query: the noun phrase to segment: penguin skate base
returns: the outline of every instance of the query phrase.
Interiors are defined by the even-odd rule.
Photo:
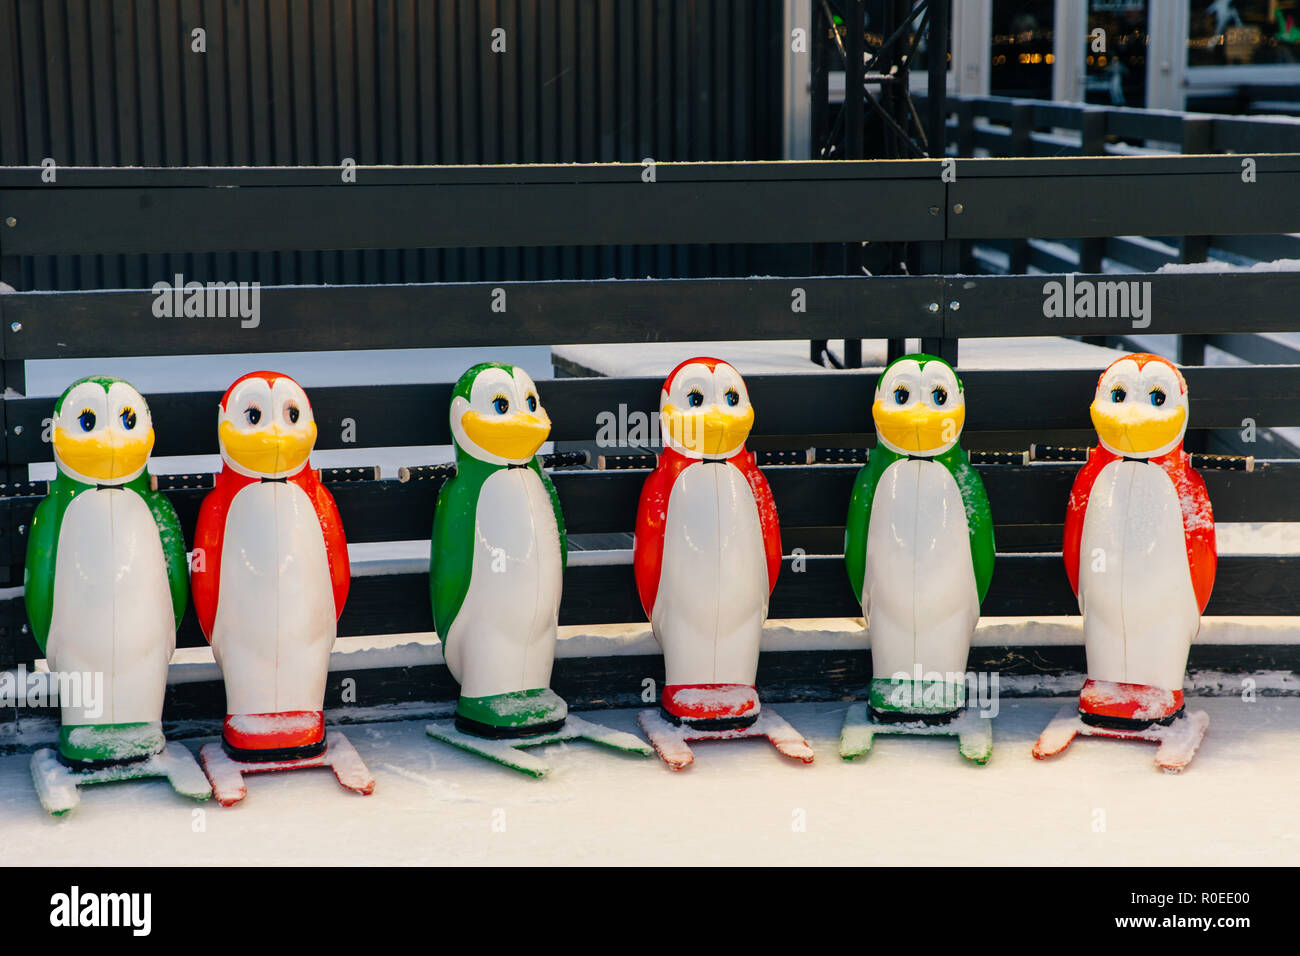
[[[1180,773],[1192,760],[1209,724],[1208,714],[1203,711],[1187,711],[1184,717],[1178,718],[1168,725],[1155,724],[1139,730],[1128,730],[1096,726],[1085,723],[1079,716],[1077,702],[1071,702],[1062,708],[1040,735],[1033,749],[1033,756],[1038,759],[1045,759],[1065,750],[1078,734],[1129,740],[1139,740],[1159,743],[1154,763],[1168,773]]]
[[[561,728],[552,732],[529,737],[513,738],[485,738],[463,732],[456,728],[454,720],[440,721],[428,724],[426,728],[427,735],[463,750],[481,755],[495,762],[538,778],[545,776],[550,772],[550,765],[539,757],[524,751],[524,749],[553,743],[584,739],[613,749],[649,757],[654,751],[636,736],[597,725],[570,714]]]
[[[808,764],[814,761],[814,751],[801,734],[770,708],[764,707],[755,723],[747,727],[722,730],[707,730],[672,724],[657,710],[644,710],[638,713],[638,722],[661,758],[674,770],[682,770],[694,762],[694,755],[687,741],[715,740],[766,737],[781,754]]]
[[[73,769],[62,763],[53,749],[46,748],[34,752],[31,762],[31,773],[42,806],[51,814],[61,815],[76,807],[80,801],[79,786],[165,776],[178,794],[202,801],[212,796],[212,790],[192,754],[183,744],[173,742],[167,744],[164,750],[145,759],[86,770]]]
[[[217,799],[222,806],[231,806],[243,800],[247,792],[243,774],[261,773],[324,767],[331,769],[341,785],[350,790],[366,795],[372,793],[375,785],[373,777],[350,742],[342,733],[331,731],[327,735],[327,744],[324,752],[314,757],[276,761],[254,762],[236,761],[224,752],[219,742],[205,744],[200,751],[201,759]]]
[[[850,760],[869,753],[877,734],[894,734],[936,736],[957,736],[960,755],[978,765],[985,765],[991,757],[993,748],[992,721],[966,709],[953,719],[943,724],[928,724],[921,720],[891,723],[872,720],[865,702],[850,704],[841,733],[839,751],[843,759]]]

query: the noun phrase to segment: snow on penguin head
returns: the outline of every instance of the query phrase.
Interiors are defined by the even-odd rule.
[[[532,459],[549,436],[552,422],[541,404],[536,384],[522,368],[504,363],[486,362],[474,366],[465,372],[454,386],[450,412],[450,424],[458,455],[467,454],[478,460],[497,465],[522,464]]]
[[[123,380],[102,376],[92,376],[75,381],[62,395],[55,406],[52,440],[56,467],[71,478],[87,484],[116,485],[131,481],[143,472],[153,447],[155,438],[150,411],[143,397],[136,388]]]
[[[732,365],[716,358],[696,357],[682,362],[669,375],[662,386],[660,400],[660,430],[664,445],[690,458],[729,458],[742,451],[754,420],[754,413],[743,378]]]
[[[900,357],[885,368],[877,382],[872,410],[878,441],[892,452],[907,456],[933,457],[948,451],[958,442],[964,424],[965,410],[963,386],[952,367],[940,358],[922,352]]]
[[[1181,445],[1188,422],[1189,406],[1186,381],[1175,365],[1162,357],[1147,353],[1139,353],[1122,357],[1114,362],[1101,374],[1090,411],[1101,445],[1115,455],[1131,458],[1153,458],[1169,453]]]
[[[317,437],[317,428],[310,403],[303,388],[289,376],[269,371],[259,371],[244,375],[230,386],[221,400],[218,415],[218,438],[223,461],[235,472],[250,477],[279,478],[293,476],[306,465]]]

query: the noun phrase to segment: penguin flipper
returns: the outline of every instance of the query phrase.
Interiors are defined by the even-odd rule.
[[[561,506],[558,496],[552,481],[541,465],[540,457],[534,457],[529,465],[539,477],[549,496],[553,510],[558,532],[561,555],[561,566],[562,572],[567,569],[567,534]]]
[[[1063,557],[1071,587],[1077,598],[1079,587],[1079,571],[1083,524],[1091,492],[1097,478],[1106,466],[1119,458],[1099,445],[1089,449],[1087,461],[1077,474],[1073,483],[1068,503],[1064,529]]]
[[[939,458],[952,474],[962,498],[967,519],[972,563],[979,601],[983,602],[991,582],[996,554],[992,517],[986,492],[978,472],[970,465],[967,453],[959,446],[955,446]]]
[[[1217,571],[1217,549],[1213,510],[1203,478],[1191,465],[1189,456],[1179,448],[1178,453],[1161,462],[1172,480],[1181,505],[1182,519],[1191,580],[1199,611],[1203,614],[1208,603]]]
[[[769,483],[761,470],[757,466],[752,452],[745,450],[731,459],[745,477],[753,493],[759,516],[765,551],[769,594],[773,591],[781,568],[782,556],[779,517]]]
[[[633,556],[634,573],[639,596],[647,619],[652,619],[661,572],[666,519],[672,487],[680,473],[691,461],[671,448],[665,448],[659,458],[655,468],[648,475],[642,488],[634,531]]]
[[[190,573],[190,585],[197,618],[205,636],[210,642],[217,612],[225,526],[230,507],[236,494],[255,479],[237,475],[227,465],[217,477],[214,489],[206,495],[200,507],[193,545],[194,558]]]
[[[158,530],[163,551],[176,627],[180,626],[189,598],[189,572],[185,542],[178,516],[169,499],[161,492],[150,488],[148,472],[144,472],[139,479],[139,487],[132,481],[131,486],[141,497],[149,509]]]
[[[874,497],[879,480],[889,466],[903,457],[878,443],[869,453],[867,462],[858,472],[852,492],[846,520],[845,541],[845,560],[846,568],[856,600],[861,603],[865,569],[867,538]]]
[[[458,457],[456,476],[445,481],[438,495],[431,538],[430,577],[430,597],[435,629],[445,648],[455,619],[468,592],[472,573],[477,504],[484,481],[498,467],[482,463],[466,455]]]
[[[309,466],[300,472],[301,484],[312,503],[324,540],[331,581],[336,619],[341,616],[350,588],[350,564],[345,533],[335,499],[320,480],[317,472]]]
[[[25,606],[36,642],[44,654],[52,617],[58,542],[64,513],[74,497],[89,486],[75,482],[60,474],[51,482],[49,492],[37,507],[29,531],[25,562],[24,590]]]

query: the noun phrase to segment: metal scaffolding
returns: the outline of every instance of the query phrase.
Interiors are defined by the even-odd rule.
[[[813,0],[812,133],[813,157],[830,160],[925,158],[944,155],[946,109],[945,98],[950,30],[950,0]],[[900,243],[889,243],[867,249],[864,243],[848,243],[837,255],[833,246],[821,245],[814,252],[814,269],[823,274],[906,274],[915,251]],[[861,366],[861,340],[846,340],[842,361],[828,351],[824,340],[813,340],[810,355],[814,363],[857,368]],[[928,89],[923,116],[913,99],[910,87],[911,70],[920,50],[926,54]],[[837,110],[831,99],[831,73],[838,68],[844,72],[844,96]],[[866,22],[868,5],[883,14],[880,24]],[[903,342],[890,341],[889,355],[902,354]]]

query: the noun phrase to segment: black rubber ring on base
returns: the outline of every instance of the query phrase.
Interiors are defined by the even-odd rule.
[[[87,760],[79,760],[67,757],[61,752],[56,750],[56,756],[60,763],[69,769],[75,771],[92,771],[114,767],[141,763],[162,752],[162,750],[147,754],[122,758],[118,758]]]
[[[1107,729],[1134,731],[1139,731],[1147,729],[1155,725],[1170,726],[1177,720],[1185,717],[1185,705],[1177,711],[1164,718],[1150,720],[1116,717],[1094,714],[1079,710],[1080,720],[1087,725]]]
[[[701,718],[695,719],[675,716],[661,706],[661,713],[665,719],[676,726],[684,726],[693,730],[710,731],[721,731],[748,728],[757,722],[761,712],[750,715],[734,717],[710,718]]]
[[[941,726],[950,723],[964,711],[960,708],[953,711],[938,713],[915,713],[892,711],[879,711],[868,705],[869,715],[872,721],[881,724],[922,723],[928,726]]]
[[[315,743],[296,747],[288,747],[272,749],[247,749],[235,747],[223,737],[221,743],[223,751],[233,760],[243,763],[259,763],[280,762],[312,758],[319,756],[325,752],[327,745],[326,737]]]
[[[488,739],[518,739],[539,736],[556,732],[562,729],[565,723],[565,718],[540,724],[517,726],[500,726],[483,723],[457,714],[455,718],[455,725],[458,730],[471,735]]]

